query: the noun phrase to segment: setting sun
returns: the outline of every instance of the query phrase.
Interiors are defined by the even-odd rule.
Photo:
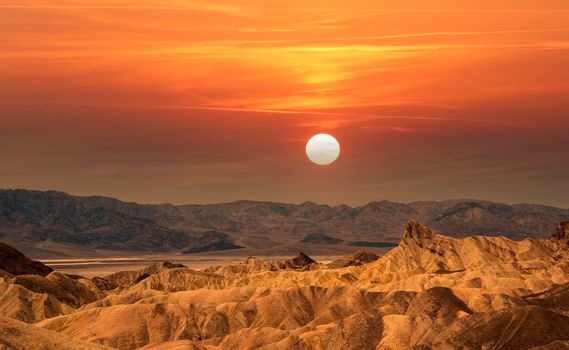
[[[321,202],[362,204],[376,198],[376,192],[393,199],[454,197],[463,195],[465,183],[472,194],[501,200],[542,201],[552,205],[566,205],[569,142],[567,138],[569,101],[569,38],[567,1],[507,0],[496,2],[451,1],[331,0],[326,2],[241,0],[230,1],[134,0],[0,0],[0,118],[2,165],[0,183],[13,187],[60,188],[85,194],[102,191],[145,202],[220,202],[242,197],[305,201],[306,187]],[[306,136],[321,133],[343,136],[342,162],[334,162],[334,176],[316,179],[296,170],[305,160]],[[278,199],[265,193],[278,190]],[[469,174],[472,169],[480,169],[475,177]]]
[[[569,349],[569,0],[17,0],[0,0],[0,348],[35,350],[172,349],[242,350],[437,349]]]
[[[340,153],[340,146],[337,140],[333,136],[326,134],[318,134],[312,137],[311,137],[306,146],[306,152],[309,159],[314,163],[320,165],[328,165],[334,162],[338,157]]]

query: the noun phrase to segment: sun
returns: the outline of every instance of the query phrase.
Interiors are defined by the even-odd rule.
[[[306,153],[309,159],[314,163],[318,165],[328,165],[336,161],[339,156],[340,152],[340,145],[338,141],[332,136],[328,134],[318,134],[311,137],[308,141],[306,145]]]

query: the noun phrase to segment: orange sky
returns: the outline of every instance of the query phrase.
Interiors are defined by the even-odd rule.
[[[58,189],[76,194],[99,194],[143,202],[200,203],[250,199],[298,202],[309,200],[332,204],[358,204],[381,199],[400,201],[471,197],[509,202],[535,202],[569,207],[569,2],[565,0],[437,1],[362,1],[252,0],[214,1],[151,0],[0,0],[0,188]],[[322,131],[335,135],[343,146],[339,161],[325,168],[310,164],[303,151],[309,136]]]

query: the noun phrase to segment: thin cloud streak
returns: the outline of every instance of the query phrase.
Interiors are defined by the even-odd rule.
[[[450,8],[442,8],[438,9],[426,8],[402,9],[404,8],[354,8],[353,6],[347,7],[307,7],[285,8],[276,8],[257,6],[243,6],[241,7],[216,5],[209,2],[197,2],[183,2],[184,5],[167,6],[161,5],[150,5],[146,6],[140,5],[106,5],[78,4],[70,5],[52,4],[48,5],[44,4],[0,4],[0,8],[15,9],[107,9],[112,10],[116,9],[121,10],[137,9],[146,10],[191,10],[207,8],[216,9],[243,9],[257,11],[282,13],[293,12],[343,12],[371,14],[408,13],[499,13],[512,14],[527,13],[531,14],[540,13],[569,13],[569,9],[513,9],[515,8],[492,9],[468,8],[470,9]],[[194,5],[189,7],[187,3]]]
[[[569,171],[568,135],[569,53],[568,3],[560,1],[506,0],[499,3],[443,0],[432,2],[384,0],[379,8],[377,1],[330,0],[322,5],[295,0],[284,3],[259,0],[216,1],[130,0],[0,1],[0,82],[0,125],[3,165],[0,179],[5,186],[24,187],[43,186],[80,193],[97,192],[143,201],[206,202],[255,197],[298,202],[313,198],[332,203],[356,203],[389,197],[393,199],[445,197],[487,189],[487,193],[507,193],[501,188],[525,181],[530,185],[515,187],[515,199],[532,198],[538,188],[549,195],[549,203],[567,203],[565,176]],[[305,140],[319,131],[333,133],[342,144],[342,156],[330,167],[313,167],[304,156]]]

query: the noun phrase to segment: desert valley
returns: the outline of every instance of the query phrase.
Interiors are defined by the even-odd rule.
[[[0,350],[569,350],[569,0],[325,0],[0,0]]]
[[[157,263],[136,271],[126,271],[90,278],[58,272],[4,244],[0,245],[0,349],[210,349],[544,349],[569,349],[569,222],[561,222],[551,238],[514,240],[505,237],[477,236],[454,238],[436,232],[416,221],[409,221],[402,229],[402,237],[398,245],[382,256],[361,249],[327,263],[320,263],[304,253],[282,260],[268,260],[250,257],[241,262],[198,269],[169,262]]]

